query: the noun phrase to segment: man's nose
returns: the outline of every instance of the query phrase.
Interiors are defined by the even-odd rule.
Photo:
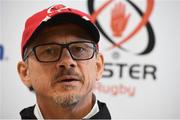
[[[57,64],[57,67],[66,68],[66,69],[74,67],[77,65],[76,61],[74,60],[73,59],[70,54],[70,53],[67,48],[66,48],[62,50],[62,53],[60,59]]]

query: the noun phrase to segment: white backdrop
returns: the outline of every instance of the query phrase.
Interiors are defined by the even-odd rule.
[[[168,118],[180,118],[180,64],[180,35],[180,0],[155,0],[154,6],[151,14],[148,19],[148,20],[152,27],[155,38],[155,45],[153,49],[149,54],[143,55],[135,55],[140,51],[146,48],[149,41],[148,40],[147,28],[144,25],[129,41],[122,45],[127,51],[117,48],[109,49],[112,45],[105,36],[101,35],[100,49],[103,53],[105,57],[105,63],[106,63],[104,75],[105,76],[98,85],[95,91],[98,99],[106,102],[114,119],[133,118],[146,118],[150,119],[155,118],[159,119]],[[28,17],[37,11],[50,6],[56,3],[64,3],[64,4],[84,11],[88,13],[87,0],[1,0],[0,5],[0,45],[4,47],[4,52],[3,59],[0,59],[0,118],[19,118],[19,111],[26,107],[35,104],[35,96],[21,82],[17,73],[16,66],[21,59],[20,54],[20,49],[21,35],[24,27],[24,23],[27,18]],[[138,15],[136,10],[125,0],[115,0],[98,15],[97,19],[105,33],[116,42],[126,37],[137,25],[142,18]],[[126,29],[122,37],[114,37],[112,34],[112,30],[109,25],[111,21],[111,11],[115,4],[121,2],[125,4],[127,9],[126,13],[131,13]],[[146,0],[132,0],[135,5],[144,13],[148,3]],[[108,0],[95,0],[94,5],[95,11]],[[151,72],[154,71],[152,74],[148,74],[143,78],[144,72]],[[2,49],[0,54],[2,55]],[[122,76],[120,78],[120,72]]]

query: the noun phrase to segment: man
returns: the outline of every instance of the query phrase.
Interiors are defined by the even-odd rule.
[[[23,61],[19,62],[17,67],[20,77],[22,81],[29,89],[35,93],[37,103],[33,106],[23,109],[20,113],[22,119],[69,119],[110,119],[111,117],[108,109],[105,103],[98,101],[92,91],[96,83],[101,77],[103,71],[104,65],[103,55],[99,52],[98,43],[100,38],[99,31],[93,23],[91,17],[85,13],[75,9],[66,7],[62,5],[55,5],[39,12],[30,17],[26,22],[25,27],[22,38],[21,48],[22,56]]]

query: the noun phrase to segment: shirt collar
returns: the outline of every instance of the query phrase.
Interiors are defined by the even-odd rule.
[[[88,119],[95,115],[95,114],[99,112],[99,108],[96,97],[93,93],[93,98],[95,101],[95,102],[92,109],[91,110],[85,117],[82,118],[84,119]]]
[[[34,109],[34,115],[36,116],[37,120],[44,120],[44,119],[41,112],[39,107],[37,103],[37,101]]]
[[[94,103],[93,107],[89,113],[84,117],[83,118],[83,119],[87,119],[92,117],[93,116],[97,113],[99,112],[99,108],[96,97],[95,96],[94,94],[93,97],[95,100],[95,105]],[[44,120],[43,116],[37,103],[36,104],[34,110],[34,114],[38,120]]]

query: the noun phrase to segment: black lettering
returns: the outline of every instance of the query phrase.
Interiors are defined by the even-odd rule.
[[[105,63],[104,66],[104,72],[102,77],[105,78],[109,78],[113,76],[113,71],[109,68],[108,70],[108,66],[112,67],[112,63]],[[105,74],[104,75],[104,73],[105,73]]]
[[[140,71],[136,69],[140,67],[140,65],[139,64],[136,64],[132,65],[129,69],[129,74],[131,78],[135,79],[139,79],[139,76],[138,76],[140,72]]]
[[[156,73],[157,69],[156,66],[150,65],[145,65],[144,67],[144,71],[143,78],[146,79],[147,77],[147,75],[153,76],[152,77],[155,81],[156,79]]]
[[[123,77],[123,73],[126,73],[122,70],[125,70],[123,69],[126,65],[127,67],[127,64],[117,64],[115,65],[119,66],[120,70],[119,71],[119,77],[122,78]]]

